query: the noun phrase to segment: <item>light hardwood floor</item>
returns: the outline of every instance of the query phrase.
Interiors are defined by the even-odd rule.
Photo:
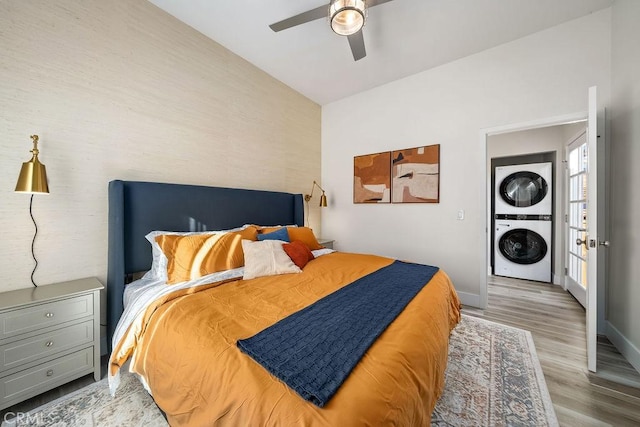
[[[602,368],[604,378],[590,374],[587,369],[586,359],[585,312],[576,300],[559,286],[499,277],[490,277],[488,291],[490,295],[486,311],[464,306],[463,313],[531,331],[546,381],[560,425],[565,426],[640,426],[640,389],[610,381],[606,378],[622,377],[629,380],[629,384],[640,384],[640,375],[634,370],[605,338],[599,345],[599,364]]]

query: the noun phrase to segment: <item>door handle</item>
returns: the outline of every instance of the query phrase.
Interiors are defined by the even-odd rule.
[[[587,240],[582,240],[581,238],[577,238],[576,241],[576,245],[584,245],[586,249],[587,248],[588,248],[587,244]]]
[[[599,241],[599,245],[602,246],[606,247],[607,248],[610,246],[610,242],[606,240],[604,241]]]

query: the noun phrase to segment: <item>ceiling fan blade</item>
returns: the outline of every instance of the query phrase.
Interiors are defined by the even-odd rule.
[[[372,7],[388,2],[393,0],[368,0],[367,3],[367,7]]]
[[[353,55],[354,61],[358,61],[366,56],[366,52],[363,35],[363,30],[358,31],[358,32],[348,36],[349,44]]]
[[[277,32],[318,19],[322,18],[326,18],[328,14],[328,5],[323,5],[283,20],[270,25],[268,26],[275,32]]]

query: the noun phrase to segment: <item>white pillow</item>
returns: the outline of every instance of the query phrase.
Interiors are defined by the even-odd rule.
[[[290,257],[286,253],[282,247],[285,242],[277,240],[252,241],[248,240],[242,240],[242,244],[245,262],[245,267],[243,279],[247,280],[259,277],[291,273],[299,273],[303,271],[294,264]]]

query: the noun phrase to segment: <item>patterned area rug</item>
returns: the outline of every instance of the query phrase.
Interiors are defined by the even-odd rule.
[[[432,415],[432,426],[559,426],[530,332],[463,315],[460,323],[451,334],[448,365],[446,372],[446,387]]]
[[[46,404],[27,413],[18,413],[14,419],[2,422],[2,427],[25,426],[70,427],[74,426],[93,427],[101,426],[108,427],[135,427],[139,426],[150,427],[168,426],[168,424],[150,396],[144,389],[136,377],[131,374],[127,373],[121,376],[121,382],[116,396],[112,398],[110,394],[106,378]]]
[[[449,361],[446,373],[446,388],[432,416],[432,426],[557,426],[558,424],[531,337],[529,332],[463,315],[462,320],[451,335]],[[35,409],[27,414],[18,414],[17,418],[2,423],[2,427],[23,426],[53,426],[57,427],[86,426],[120,426],[124,427],[143,426],[147,427],[166,426],[166,421],[150,397],[133,375],[123,373],[121,385],[115,398],[110,396],[106,379]]]

